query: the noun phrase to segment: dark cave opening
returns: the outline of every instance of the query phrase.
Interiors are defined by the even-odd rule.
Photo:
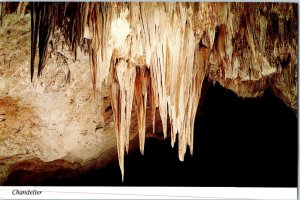
[[[122,183],[118,161],[111,163],[104,168],[91,170],[88,172],[75,177],[62,179],[52,178],[43,181],[38,185],[69,186],[182,186],[239,187],[297,187],[297,181],[297,118],[295,113],[269,91],[265,92],[264,96],[258,98],[248,99],[240,98],[234,93],[221,87],[218,83],[214,86],[209,86],[205,93],[200,110],[195,122],[194,145],[194,155],[191,157],[188,150],[183,163],[178,160],[177,142],[172,150],[170,138],[164,141],[153,138],[147,138],[145,145],[145,156],[141,155],[138,149],[125,157],[125,172],[124,183]]]

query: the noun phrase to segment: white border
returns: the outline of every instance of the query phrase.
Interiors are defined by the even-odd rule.
[[[215,199],[223,199],[240,200],[245,199],[249,200],[253,199],[266,200],[291,200],[300,199],[297,195],[297,192],[300,192],[300,188],[259,188],[211,187],[203,188],[205,187],[15,187],[17,186],[10,187],[2,186],[0,189],[0,200],[9,199]],[[21,190],[33,190],[42,191],[41,195],[36,196],[20,195],[13,195],[12,191],[16,189]],[[299,22],[299,0],[272,0],[272,2],[298,3],[298,24]],[[216,0],[213,2],[262,2],[259,0],[247,0],[249,1],[241,0],[237,1],[231,0]],[[300,153],[299,143],[300,145],[299,128],[298,130],[298,157],[299,157]],[[300,99],[299,96],[299,63],[298,66],[298,104]],[[299,167],[300,159],[298,158],[298,182],[299,184],[300,178]],[[299,23],[298,26],[298,45],[300,40],[299,33]],[[298,108],[298,127],[300,121],[299,119],[300,113]],[[187,1],[189,0],[183,0],[183,2],[195,2],[195,0]],[[19,0],[10,0],[10,2],[19,2]],[[55,0],[59,2],[66,2],[66,0]],[[151,2],[151,0],[143,0],[146,2]],[[212,2],[207,0],[206,0],[200,2]],[[300,61],[299,53],[298,51],[298,61]],[[90,0],[92,3],[98,0]],[[158,2],[162,2],[164,0],[157,0]],[[0,2],[5,2],[5,0],[0,0]],[[35,2],[39,0],[31,0]],[[118,0],[112,0],[113,2]]]
[[[147,187],[0,187],[0,199],[236,199],[246,199],[248,200],[253,199],[276,200],[297,200],[297,188],[240,188],[230,187],[226,188],[220,187]],[[42,191],[41,195],[13,195],[12,191],[16,189],[21,190],[33,190]]]

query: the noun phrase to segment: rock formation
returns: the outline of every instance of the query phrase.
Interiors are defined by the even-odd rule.
[[[118,3],[92,3],[29,3],[2,3],[0,9],[1,34],[0,43],[1,76],[0,85],[0,112],[0,124],[3,138],[0,143],[2,163],[6,163],[9,156],[19,155],[24,159],[29,155],[47,162],[61,159],[70,162],[78,162],[82,164],[93,159],[114,146],[111,142],[116,142],[120,169],[124,177],[124,154],[129,151],[130,140],[138,133],[140,150],[143,155],[147,127],[152,127],[152,133],[156,132],[161,120],[163,134],[166,138],[169,128],[171,136],[171,146],[178,139],[179,158],[182,162],[188,146],[193,154],[193,131],[195,118],[201,95],[202,84],[205,77],[233,91],[242,97],[251,98],[261,96],[266,89],[271,89],[277,97],[296,112],[297,108],[297,64],[298,43],[297,4],[277,3]],[[57,153],[49,157],[42,154],[43,147],[32,144],[31,152],[14,152],[21,144],[16,144],[10,148],[6,145],[16,142],[15,136],[8,142],[7,135],[12,130],[22,138],[41,136],[39,132],[44,132],[43,141]],[[92,142],[93,152],[88,153],[81,141]],[[34,106],[34,110],[28,121],[26,117],[29,108]],[[29,132],[25,134],[22,127],[14,128],[16,120],[20,126],[25,126]],[[19,112],[19,116],[10,116],[18,119],[10,120],[9,113]],[[109,134],[115,128],[116,141]],[[65,132],[69,133],[66,138],[60,139]],[[36,67],[39,79],[35,79]],[[76,92],[84,95],[76,97]],[[18,108],[19,103],[26,106]],[[138,128],[132,128],[133,122]],[[30,42],[31,51],[27,50]],[[78,134],[90,139],[83,139]],[[65,151],[56,149],[64,147]],[[21,46],[17,50],[14,45]],[[171,124],[168,128],[168,118]],[[98,128],[103,130],[97,133]],[[76,118],[66,119],[71,116]],[[9,171],[11,167],[5,169]]]

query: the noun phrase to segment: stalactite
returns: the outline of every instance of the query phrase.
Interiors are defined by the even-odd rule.
[[[5,4],[6,3],[2,2],[0,4],[0,25],[1,27],[3,23],[3,19],[5,12]]]
[[[149,88],[149,99],[150,115],[152,116],[150,116],[152,120],[152,132],[155,133],[155,116],[156,112],[155,97],[154,92],[152,86],[151,78],[150,77]]]
[[[31,43],[32,47],[31,56],[31,77],[34,73],[35,50],[38,42],[39,46],[39,56],[38,75],[45,65],[48,43],[51,33],[55,28],[60,30],[65,39],[66,43],[75,56],[78,48],[89,53],[91,76],[94,92],[104,83],[111,83],[111,102],[113,110],[117,141],[118,156],[123,180],[124,176],[124,150],[128,152],[129,144],[129,132],[133,102],[137,114],[140,145],[140,152],[144,154],[146,112],[147,108],[147,97],[149,101],[150,113],[152,120],[153,132],[155,132],[155,111],[159,112],[162,123],[164,137],[168,137],[168,118],[170,122],[171,147],[173,147],[178,137],[178,157],[183,162],[187,146],[193,154],[194,122],[201,93],[202,83],[205,76],[244,97],[255,97],[261,95],[269,83],[275,92],[280,88],[287,87],[290,91],[283,97],[294,106],[295,90],[296,92],[295,80],[297,45],[294,38],[297,32],[296,15],[296,5],[257,3],[253,4],[233,3],[127,3],[93,3],[79,3],[31,3],[32,28]],[[2,18],[4,4],[0,4],[0,22]],[[286,17],[277,17],[279,13],[286,13]],[[292,32],[286,31],[288,26]]]
[[[39,58],[38,69],[38,76],[40,76],[42,72],[42,70],[45,66],[46,62],[46,58],[48,53],[48,43],[54,28],[54,16],[58,16],[57,15],[55,7],[56,3],[45,3],[43,7],[40,7],[40,22],[38,26],[43,31],[38,31],[38,40],[39,54],[40,60]]]
[[[117,146],[118,149],[119,163],[121,169],[122,177],[122,181],[124,178],[124,148],[128,154],[129,144],[129,132],[131,121],[131,115],[134,93],[135,82],[136,76],[136,68],[131,66],[130,62],[123,59],[117,59],[111,70],[111,75],[113,82],[111,88],[111,96],[115,121],[116,128]]]
[[[140,149],[142,156],[144,153],[145,136],[146,126],[146,116],[147,100],[147,96],[148,88],[150,80],[150,74],[149,69],[147,69],[145,65],[144,67],[138,67],[137,70],[136,78],[135,82],[134,97],[135,106],[137,115],[139,135],[139,143]]]
[[[36,52],[36,48],[38,39],[38,29],[40,22],[40,15],[41,15],[39,7],[39,3],[34,3],[32,4],[31,5],[31,81],[32,81],[34,73],[34,64]]]

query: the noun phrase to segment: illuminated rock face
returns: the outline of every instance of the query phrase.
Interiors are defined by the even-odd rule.
[[[179,148],[178,157],[182,162],[188,145],[192,155],[193,145],[194,123],[204,78],[208,77],[212,82],[218,82],[224,87],[232,90],[242,97],[254,97],[261,96],[268,87],[290,107],[295,111],[297,110],[297,89],[296,85],[297,57],[298,48],[297,43],[297,5],[292,4],[244,3],[76,3],[72,4],[44,3],[32,4],[31,41],[32,48],[31,55],[36,54],[36,40],[39,45],[39,56],[38,73],[48,67],[45,63],[48,43],[52,43],[52,49],[56,50],[54,39],[48,36],[55,30],[60,30],[60,34],[64,36],[62,42],[67,44],[77,57],[77,46],[88,52],[94,92],[103,90],[103,84],[110,90],[110,99],[113,112],[117,142],[117,149],[122,176],[124,176],[124,151],[129,149],[131,118],[132,111],[135,110],[138,129],[140,152],[144,153],[145,134],[147,118],[151,118],[154,133],[156,123],[155,112],[158,108],[162,123],[163,133],[166,138],[168,130],[167,121],[170,120],[171,143],[173,147],[177,137]],[[43,7],[53,9],[54,15],[44,13]],[[34,57],[32,57],[32,75],[34,72]],[[146,116],[148,103],[150,107],[150,114]],[[81,10],[74,15],[69,14],[75,10]],[[71,76],[66,72],[66,77]]]
[[[193,152],[193,129],[196,112],[199,101],[203,79],[207,75],[211,80],[220,82],[223,86],[232,90],[242,97],[252,97],[261,96],[268,85],[269,77],[278,76],[285,67],[277,63],[289,59],[288,64],[292,72],[286,82],[292,81],[292,84],[285,83],[288,89],[296,92],[295,81],[295,71],[297,63],[296,24],[292,25],[295,18],[295,8],[291,5],[251,4],[222,4],[202,3],[198,4],[170,3],[128,3],[130,4],[106,5],[106,18],[98,15],[97,22],[103,23],[96,29],[95,23],[89,23],[88,28],[92,33],[90,39],[94,45],[90,48],[94,51],[98,49],[98,62],[92,63],[94,68],[99,68],[100,78],[99,85],[108,78],[107,71],[111,67],[113,80],[111,87],[116,126],[120,167],[123,174],[123,164],[124,148],[128,151],[130,118],[134,92],[136,98],[139,126],[140,148],[143,154],[145,131],[145,106],[147,102],[147,86],[152,93],[149,98],[153,100],[154,108],[159,108],[160,115],[162,120],[164,137],[167,133],[167,118],[170,117],[172,145],[173,147],[178,133],[179,158],[182,162],[188,145]],[[144,77],[144,69],[141,75],[136,76],[136,72],[141,66],[150,70],[150,77]],[[93,12],[98,13],[96,4],[87,5]],[[105,43],[97,42],[99,37],[109,41]],[[278,26],[278,33],[273,35],[274,26]],[[285,103],[295,104],[296,99],[291,99]],[[273,17],[278,13],[286,13],[281,17]],[[291,31],[295,35],[286,38]],[[101,51],[106,52],[106,56],[101,56]],[[139,85],[134,86],[134,78]],[[288,29],[285,24],[290,24]],[[113,65],[107,65],[111,61]],[[104,25],[103,20],[107,20]]]

